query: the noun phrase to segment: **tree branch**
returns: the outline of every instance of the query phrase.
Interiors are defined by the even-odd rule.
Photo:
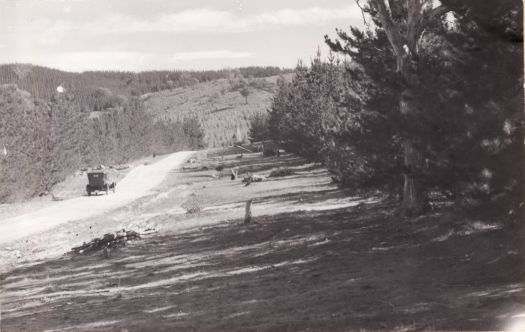
[[[428,22],[436,20],[440,18],[447,13],[453,10],[449,7],[444,5],[441,5],[431,10],[428,15]]]
[[[404,52],[403,48],[404,42],[403,38],[396,27],[390,14],[388,11],[384,0],[371,0],[371,3],[373,3],[377,9],[381,23],[389,41],[397,58],[397,62],[398,70],[401,70],[403,63]]]
[[[395,19],[400,17],[404,15],[404,8],[402,4],[402,1],[396,0],[388,0],[388,4],[392,18],[395,20]]]
[[[369,24],[366,20],[365,14],[365,10],[361,4],[360,4],[359,0],[354,0],[356,4],[359,8],[361,11],[363,21],[365,26],[368,26],[366,27],[370,28]]]
[[[408,0],[407,7],[407,45],[409,49],[412,54],[416,55],[416,46],[419,35],[422,30],[422,5],[420,0]]]

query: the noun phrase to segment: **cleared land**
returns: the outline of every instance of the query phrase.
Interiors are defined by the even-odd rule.
[[[184,117],[193,116],[197,117],[200,121],[206,134],[205,140],[209,147],[226,146],[234,144],[233,135],[239,140],[246,139],[249,127],[249,121],[253,115],[264,112],[270,107],[272,98],[277,87],[277,76],[272,77],[255,79],[259,84],[249,87],[248,104],[237,88],[231,86],[230,80],[222,79],[209,82],[199,83],[191,86],[178,88],[144,95],[145,104],[148,110],[156,115],[160,119],[182,120]],[[292,74],[287,74],[282,77],[286,80],[291,80]]]
[[[467,219],[450,210],[437,211],[415,219],[405,219],[396,214],[394,204],[381,197],[355,197],[335,187],[324,168],[291,155],[267,158],[232,150],[228,151],[200,152],[195,164],[186,164],[185,170],[172,171],[156,190],[126,206],[99,217],[62,225],[54,230],[27,239],[27,263],[19,261],[1,276],[2,331],[68,330],[107,331],[121,330],[186,331],[320,330],[324,331],[373,330],[499,330],[518,326],[524,308],[522,252],[518,236],[505,231],[500,224]],[[137,225],[157,229],[156,233],[109,252],[109,258],[103,258],[101,253],[50,258],[51,254],[121,228],[132,229]],[[246,174],[268,175],[276,169],[289,168],[293,174],[244,186],[240,179],[233,181],[228,176],[230,167],[238,167],[242,177]],[[253,198],[253,223],[243,226],[244,202]],[[187,215],[185,207],[189,204],[200,206],[200,212]],[[223,165],[222,178],[214,168]]]

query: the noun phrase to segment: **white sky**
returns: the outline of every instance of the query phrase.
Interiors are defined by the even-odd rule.
[[[353,0],[121,0],[0,0],[0,63],[32,63],[70,71],[101,70],[208,69],[256,65],[267,66],[294,67],[299,59],[308,61],[315,53],[319,45],[326,54],[323,35],[335,36],[335,28],[348,29],[349,25],[362,26],[362,21],[360,12]]]

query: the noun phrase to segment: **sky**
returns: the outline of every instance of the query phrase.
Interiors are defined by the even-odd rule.
[[[293,68],[299,59],[308,62],[320,46],[322,53],[327,54],[328,49],[324,44],[324,34],[336,37],[335,28],[349,30],[349,26],[362,26],[361,13],[353,0],[116,0],[0,0],[0,63],[30,63],[70,71],[101,70],[120,70],[133,71],[191,69],[197,70],[231,68],[255,65]]]

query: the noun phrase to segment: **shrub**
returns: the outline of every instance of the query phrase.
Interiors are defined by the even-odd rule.
[[[192,214],[200,212],[204,207],[204,205],[201,199],[194,193],[192,193],[187,201],[182,204],[182,208],[184,208],[188,214]]]
[[[273,171],[272,170],[268,177],[283,177],[293,175],[296,173],[291,169],[289,168],[281,168]]]

